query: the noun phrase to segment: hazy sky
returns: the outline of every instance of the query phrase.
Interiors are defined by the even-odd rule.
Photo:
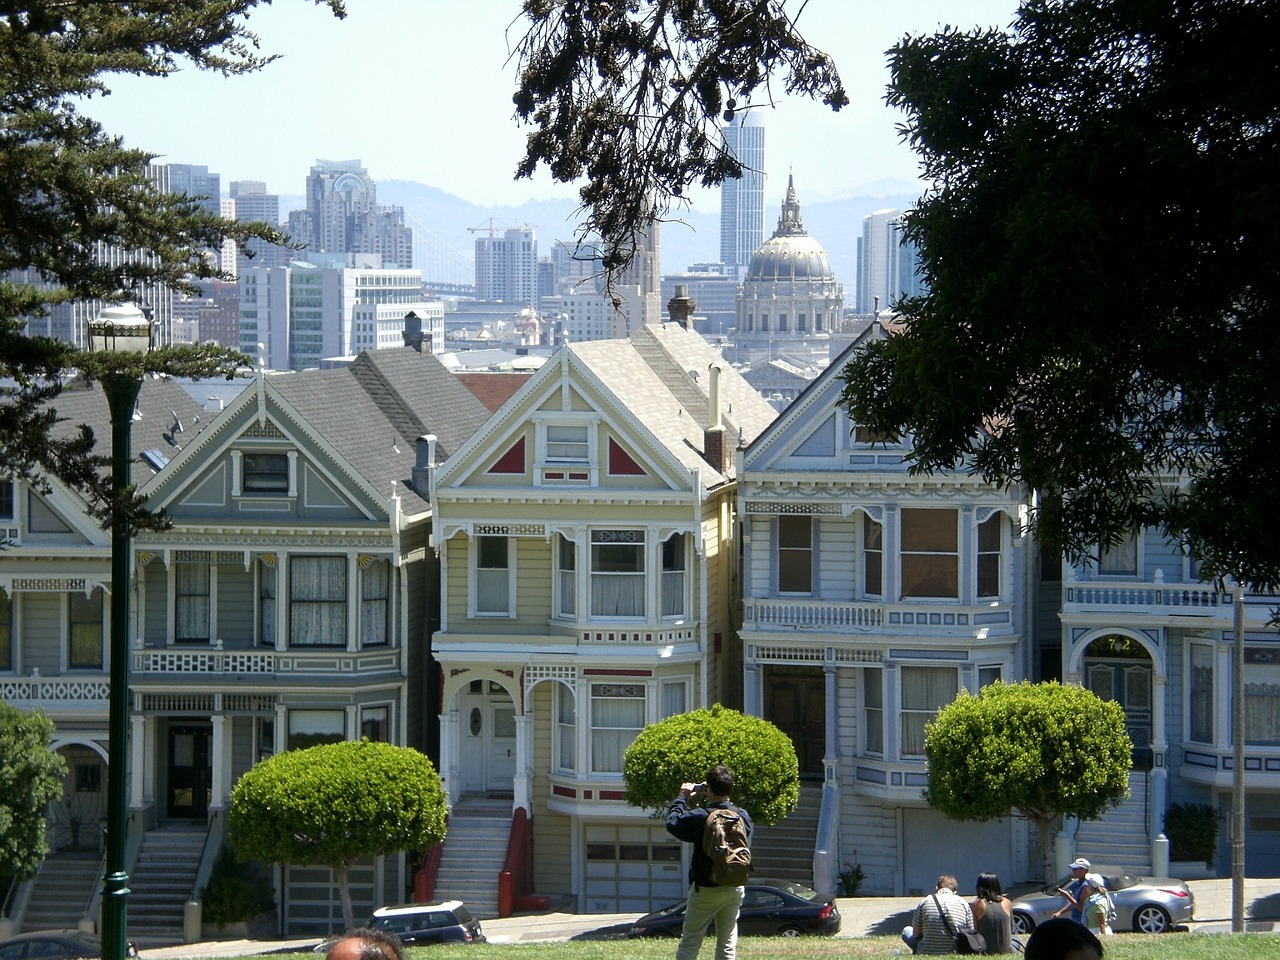
[[[513,117],[514,61],[507,58],[524,32],[519,0],[348,0],[348,17],[341,21],[308,0],[278,0],[254,13],[249,24],[262,38],[262,50],[282,57],[259,74],[226,79],[192,69],[166,79],[114,78],[112,96],[89,103],[86,110],[132,146],[160,154],[160,162],[204,164],[221,175],[224,194],[231,179],[265,180],[273,193],[302,194],[307,172],[316,159],[361,159],[374,180],[415,179],[484,206],[517,203],[531,199],[575,196],[574,188],[541,174],[534,180],[513,181],[526,134]],[[882,102],[888,76],[884,52],[905,34],[931,32],[946,22],[963,28],[1008,25],[1017,9],[1014,0],[790,0],[802,35],[834,56],[852,103],[839,113],[802,98],[782,98],[766,115],[766,204],[781,196],[791,169],[809,202],[834,198],[886,178],[915,180],[916,161],[894,129],[901,117]],[[698,209],[718,210],[718,193],[704,191],[694,199]]]

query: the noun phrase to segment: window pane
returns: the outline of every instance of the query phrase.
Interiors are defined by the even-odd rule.
[[[1190,738],[1194,741],[1205,743],[1214,743],[1213,718],[1213,652],[1211,647],[1203,644],[1193,644],[1190,649],[1191,655],[1190,684]]]
[[[558,584],[558,615],[562,617],[572,617],[576,615],[576,543],[561,535],[558,540],[558,567],[559,571]]]
[[[361,641],[364,646],[385,645],[389,640],[391,564],[386,560],[370,560],[361,572],[361,598],[360,631]]]
[[[576,768],[576,706],[573,691],[561,683],[556,683],[557,706],[556,727],[556,766],[560,771],[574,772]]]
[[[12,605],[8,595],[4,591],[0,591],[0,671],[12,669]]]
[[[808,516],[787,516],[778,517],[778,590],[783,593],[812,593],[812,518]]]
[[[300,749],[321,744],[339,742],[343,740],[345,735],[345,716],[342,710],[290,710],[288,717],[289,727],[287,749]]]
[[[290,562],[290,614],[291,644],[339,646],[346,644],[346,623],[347,571],[345,557],[293,557]]]
[[[1137,569],[1137,537],[1131,533],[1123,541],[1100,552],[1098,565],[1100,573],[1116,575],[1136,575]]]
[[[210,638],[210,564],[202,562],[183,562],[175,564],[175,640],[179,642],[208,642]]]
[[[478,614],[509,614],[510,606],[509,542],[507,537],[481,536],[476,538],[477,560],[475,609]]]
[[[591,551],[591,613],[592,617],[609,618],[624,617],[637,618],[645,616],[644,535],[642,531],[628,530],[614,531],[593,531]]]
[[[883,592],[883,525],[864,514],[863,519],[863,590],[867,596],[881,596]]]
[[[662,543],[662,570],[661,587],[662,615],[667,618],[684,617],[686,610],[686,578],[685,567],[686,563],[685,536],[681,534],[674,534]]]
[[[277,568],[275,563],[262,559],[259,563],[259,631],[260,643],[265,646],[274,647],[276,642],[276,627]]]
[[[903,509],[902,514],[901,547],[902,597],[907,598],[938,598],[953,599],[958,597],[958,571],[959,567],[957,511],[951,510]]]
[[[591,684],[592,740],[591,771],[621,773],[623,753],[644,726],[644,687],[640,684]]]
[[[923,756],[925,725],[935,717],[937,710],[953,701],[958,691],[958,677],[956,669],[951,667],[925,667],[903,666],[901,670],[901,740],[900,751],[903,756]]]
[[[868,753],[883,754],[883,673],[881,669],[867,668],[862,670],[863,680],[864,714],[864,734],[865,748]]]
[[[387,742],[389,734],[389,708],[384,707],[364,707],[361,713],[361,736],[373,742]]]
[[[902,525],[901,541],[903,550],[927,552],[956,552],[958,541],[957,514],[952,510],[903,509],[901,513]]]
[[[103,591],[95,588],[88,597],[75,593],[69,595],[69,630],[70,640],[69,665],[73,668],[102,668],[104,664],[103,657]]]
[[[588,461],[588,427],[584,425],[549,425],[547,427],[546,457],[548,461],[584,463]]]
[[[248,493],[288,493],[288,456],[282,453],[246,453],[243,457],[243,490]]]

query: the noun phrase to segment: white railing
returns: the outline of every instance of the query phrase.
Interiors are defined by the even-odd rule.
[[[697,642],[698,630],[693,626],[667,627],[658,628],[646,627],[624,627],[612,626],[581,628],[578,635],[580,644],[668,646],[679,644],[691,644]]]
[[[13,704],[21,702],[35,704],[58,702],[65,703],[106,704],[109,685],[106,678],[46,677],[8,677],[0,679],[0,700]]]
[[[217,650],[143,649],[133,651],[133,668],[135,675],[149,679],[195,675],[231,675],[252,676],[302,674],[350,674],[377,673],[399,670],[401,653],[397,647],[353,652],[341,648],[317,650]]]
[[[1138,612],[1146,612],[1185,616],[1202,616],[1217,615],[1232,603],[1230,596],[1221,593],[1212,586],[1203,584],[1173,584],[1150,582],[1077,581],[1064,584],[1064,606],[1110,608],[1138,608]]]
[[[751,598],[743,602],[744,628],[820,631],[846,631],[870,632],[890,629],[897,632],[905,628],[910,631],[949,629],[968,631],[978,628],[999,631],[1012,629],[1012,609],[1006,604],[965,605],[928,603],[879,603],[864,601],[825,601],[782,598]]]

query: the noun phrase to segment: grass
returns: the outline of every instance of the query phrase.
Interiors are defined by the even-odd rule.
[[[451,960],[673,960],[676,943],[675,939],[587,939],[559,942],[484,944],[412,948],[407,951],[409,960],[439,960],[443,950]],[[1177,932],[1163,935],[1121,934],[1105,939],[1105,960],[1274,960],[1280,947],[1280,936],[1264,934],[1197,934]],[[826,937],[746,937],[739,940],[738,955],[742,960],[842,960],[849,957],[890,957],[895,949],[909,955],[897,937],[834,938]],[[273,954],[273,960],[317,960],[314,954]],[[699,960],[712,958],[714,940],[707,938]]]

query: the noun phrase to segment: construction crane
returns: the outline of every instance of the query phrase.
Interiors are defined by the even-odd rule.
[[[490,216],[483,224],[473,227],[466,228],[468,232],[474,234],[487,230],[489,238],[493,238],[500,229],[497,225],[500,221]],[[524,227],[530,229],[539,229],[540,225],[533,225],[512,219],[501,221],[515,226]]]

